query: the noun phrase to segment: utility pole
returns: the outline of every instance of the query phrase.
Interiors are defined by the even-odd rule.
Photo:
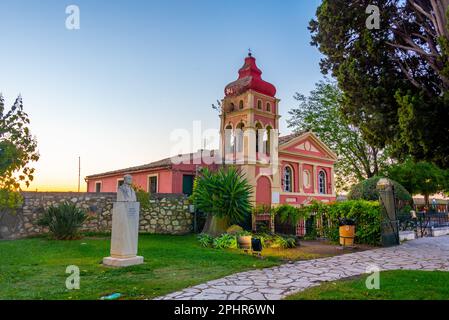
[[[81,177],[80,173],[81,171],[80,164],[80,155],[78,158],[79,162],[78,160],[78,194],[80,191],[80,175]]]

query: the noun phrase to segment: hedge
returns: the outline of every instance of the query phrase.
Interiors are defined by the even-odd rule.
[[[370,200],[374,201],[379,199],[379,194],[376,187],[378,182],[382,177],[376,176],[371,178],[364,180],[359,183],[352,186],[348,195],[348,200]],[[412,201],[412,197],[410,194],[402,185],[395,181],[390,179],[393,183],[396,196],[396,199],[402,201],[407,202]]]
[[[339,219],[345,218],[355,220],[356,226],[355,243],[362,244],[381,245],[381,227],[382,215],[380,205],[378,201],[357,200],[348,200],[348,201],[329,203],[314,202],[309,206],[304,207],[300,209],[317,218],[322,219],[323,223],[318,232],[328,239],[335,242],[339,241]]]

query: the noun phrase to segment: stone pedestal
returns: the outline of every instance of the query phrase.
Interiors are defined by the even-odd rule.
[[[139,226],[139,216],[140,202],[116,202],[113,204],[112,223],[111,250],[111,256],[103,259],[103,265],[122,267],[139,264],[143,264],[143,257],[137,255],[137,250]]]

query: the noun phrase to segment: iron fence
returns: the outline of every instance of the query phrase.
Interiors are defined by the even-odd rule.
[[[415,231],[418,237],[423,237],[432,235],[432,229],[437,228],[445,227],[449,227],[449,212],[425,211],[421,211],[414,214],[410,213],[403,213],[398,215],[399,227],[401,231]]]

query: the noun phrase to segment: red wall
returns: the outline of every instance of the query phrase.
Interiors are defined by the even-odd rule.
[[[149,169],[145,171],[130,173],[133,179],[133,183],[147,191],[148,191],[148,175],[158,174],[158,193],[182,193],[183,175],[195,175],[198,165],[215,169],[217,166],[201,163],[199,164],[173,164],[171,168]],[[95,182],[100,181],[102,182],[102,187],[101,192],[117,192],[117,179],[122,179],[125,173],[121,173],[115,175],[96,178],[88,181],[87,190],[89,192],[95,192]]]
[[[133,179],[133,183],[138,186],[142,188],[146,191],[148,191],[148,174],[158,174],[158,193],[172,193],[172,172],[168,169],[160,169],[158,170],[151,170],[134,173],[130,173]],[[95,183],[99,181],[102,182],[101,192],[117,192],[117,180],[123,178],[124,174],[120,172],[120,174],[105,177],[95,178],[88,181],[87,192],[95,192]]]

